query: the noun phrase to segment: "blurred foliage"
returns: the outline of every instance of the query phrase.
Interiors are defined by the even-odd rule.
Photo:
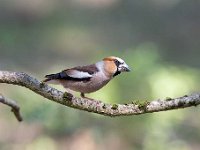
[[[42,80],[45,74],[56,72],[66,68],[82,64],[89,64],[101,59],[106,56],[115,55],[123,58],[132,69],[132,72],[118,76],[104,88],[87,96],[111,103],[126,103],[136,100],[150,100],[169,97],[176,97],[195,92],[199,92],[200,57],[200,27],[200,2],[193,0],[164,0],[134,1],[130,0],[124,1],[118,0],[7,0],[0,2],[0,70],[24,71]],[[0,84],[0,92],[8,97],[16,100],[20,105],[24,119],[23,123],[18,123],[7,106],[0,105],[0,150],[23,150],[38,150],[47,149],[51,150],[64,149],[74,150],[78,149],[85,150],[100,150],[104,149],[119,150],[124,149],[133,150],[199,150],[200,129],[198,116],[200,112],[199,107],[136,116],[112,118],[97,115],[69,108],[52,102],[24,88]],[[64,91],[59,85],[54,87]]]

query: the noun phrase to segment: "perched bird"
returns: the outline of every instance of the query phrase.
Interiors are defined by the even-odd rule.
[[[112,56],[104,58],[102,61],[97,62],[97,63],[85,66],[80,66],[64,70],[58,73],[54,74],[50,74],[45,76],[46,78],[43,82],[55,84],[61,84],[64,88],[79,92],[81,93],[81,97],[85,98],[85,93],[89,93],[94,92],[100,89],[108,83],[109,81],[122,72],[129,72],[130,70],[127,64],[120,58],[113,56]]]

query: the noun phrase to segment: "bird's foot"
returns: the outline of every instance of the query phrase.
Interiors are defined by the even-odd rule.
[[[86,99],[93,100],[94,100],[94,99],[86,97],[84,93],[81,93],[81,97]]]

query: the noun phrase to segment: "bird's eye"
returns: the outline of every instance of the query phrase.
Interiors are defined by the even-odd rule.
[[[114,60],[115,63],[117,67],[121,64],[118,60]]]

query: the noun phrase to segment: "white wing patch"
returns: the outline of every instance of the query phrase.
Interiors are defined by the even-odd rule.
[[[78,79],[85,78],[89,78],[93,76],[91,75],[87,72],[80,71],[76,70],[70,70],[70,72],[67,72],[67,75],[73,78],[80,78]]]

